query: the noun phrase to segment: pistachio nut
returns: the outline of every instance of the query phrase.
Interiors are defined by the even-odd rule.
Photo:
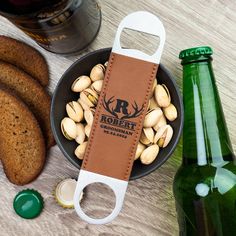
[[[80,122],[83,118],[83,110],[81,106],[78,102],[74,101],[67,103],[66,106],[66,110],[69,117],[76,122]]]
[[[77,157],[78,159],[83,160],[83,158],[86,148],[87,144],[87,140],[86,142],[84,142],[77,147],[74,152],[74,153]]]
[[[84,102],[80,97],[77,101],[81,106],[83,109],[84,110],[88,110],[91,108],[86,104],[88,103]]]
[[[95,115],[96,108],[91,107],[91,108],[88,109],[92,112],[93,116]]]
[[[77,134],[76,129],[76,123],[70,118],[67,117],[65,118],[61,121],[61,130],[63,134],[68,140],[72,140],[75,139]]]
[[[88,138],[89,138],[91,130],[92,125],[91,127],[88,123],[85,127],[85,133]]]
[[[92,69],[90,73],[90,77],[93,82],[99,80],[103,80],[105,75],[105,68],[102,64],[98,64],[96,65],[92,68]]]
[[[143,131],[146,137],[150,142],[151,143],[153,143],[154,137],[154,130],[151,128],[143,128]]]
[[[163,148],[167,146],[169,143],[173,135],[173,128],[169,125],[163,125],[165,126],[161,126],[157,131],[154,138],[154,143],[157,143],[159,147],[163,147]]]
[[[93,90],[98,94],[100,94],[102,88],[103,82],[103,80],[98,80],[94,82],[93,82],[91,86],[92,91]]]
[[[154,93],[156,101],[159,107],[165,107],[169,106],[169,105],[171,101],[171,99],[168,88],[163,84],[161,85],[158,84],[155,89],[155,92]]]
[[[162,126],[167,124],[166,118],[165,117],[163,113],[160,119],[157,124],[152,128],[156,131]]]
[[[154,109],[158,107],[158,105],[154,97],[155,96],[151,97],[151,99],[149,101],[148,110],[150,110]]]
[[[85,129],[83,124],[81,123],[77,123],[76,126],[76,130],[77,134],[75,140],[78,144],[82,144],[84,142],[85,138]]]
[[[158,107],[153,109],[152,109],[148,111],[144,119],[143,127],[147,128],[155,126],[159,120],[162,114],[163,114],[161,109]]]
[[[155,89],[157,85],[157,79],[155,78],[153,83],[152,92],[152,96],[153,96]]]
[[[89,87],[91,84],[91,79],[87,76],[83,75],[79,77],[78,77],[73,83],[71,87],[71,90],[75,92],[81,92],[85,89]]]
[[[107,69],[108,65],[108,61],[107,60],[104,64],[104,65]]]
[[[94,119],[93,112],[90,110],[86,110],[84,111],[84,115],[85,121],[86,121],[88,125],[92,126],[93,120]]]
[[[98,94],[96,92],[89,88],[88,88],[84,90],[80,93],[80,97],[82,101],[83,100],[87,106],[92,107],[96,106],[98,101]]]
[[[152,163],[156,158],[159,152],[159,146],[155,144],[154,144],[150,146],[145,149],[142,153],[140,157],[141,162],[142,164],[146,164],[147,165]]]
[[[177,117],[177,110],[175,106],[171,103],[170,104],[168,107],[163,108],[163,111],[166,118],[170,121],[174,121]]]
[[[143,145],[143,144],[139,142],[137,146],[137,147],[134,160],[137,160],[140,156],[144,150],[145,149],[145,145]]]
[[[153,143],[154,139],[154,132],[152,128],[143,128],[140,138],[140,142],[145,145],[149,145],[149,144]]]

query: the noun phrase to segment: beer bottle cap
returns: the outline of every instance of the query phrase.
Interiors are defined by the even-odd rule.
[[[57,203],[64,208],[74,208],[74,203],[73,199],[77,181],[74,179],[69,178],[61,181],[57,184],[55,189],[54,192],[54,196]],[[80,197],[80,201],[81,201],[83,197],[83,192]]]
[[[190,61],[195,58],[195,59],[198,58],[202,59],[206,57],[208,57],[209,58],[213,53],[212,49],[208,46],[200,46],[202,47],[198,47],[186,49],[181,51],[179,55],[179,58],[186,61]]]
[[[44,204],[43,199],[40,193],[32,189],[27,189],[18,193],[15,197],[13,204],[14,209],[17,214],[23,218],[28,219],[32,219],[38,216],[41,212],[43,208]]]

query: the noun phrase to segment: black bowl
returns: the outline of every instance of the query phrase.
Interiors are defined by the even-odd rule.
[[[78,100],[79,94],[71,91],[71,86],[73,82],[78,76],[83,75],[88,75],[90,71],[93,66],[99,63],[105,63],[108,59],[112,48],[107,48],[105,49],[101,49],[88,54],[78,60],[64,73],[62,77],[58,83],[53,95],[51,109],[51,124],[53,133],[56,141],[59,147],[65,156],[72,164],[78,168],[80,168],[82,161],[75,156],[74,151],[78,144],[74,141],[70,141],[65,138],[62,134],[61,130],[60,125],[62,119],[67,116],[65,108],[67,103],[74,100]],[[165,69],[163,65],[160,65],[158,70],[157,77],[158,83],[164,83],[168,88],[171,94],[172,102],[176,107],[178,112],[178,117],[175,121],[170,123],[173,128],[174,132],[173,138],[166,148],[160,150],[158,156],[152,164],[148,165],[143,165],[139,160],[135,161],[133,167],[130,179],[136,179],[144,176],[150,173],[162,165],[171,155],[176,147],[180,137],[183,125],[183,110],[182,99],[179,92],[176,84],[169,72]]]

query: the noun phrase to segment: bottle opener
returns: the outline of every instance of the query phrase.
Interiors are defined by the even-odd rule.
[[[153,84],[159,64],[165,41],[165,30],[161,21],[155,15],[143,11],[139,11],[126,16],[121,22],[117,31],[105,76],[101,93],[99,98],[89,139],[85,153],[82,166],[79,175],[76,189],[74,197],[74,204],[77,214],[84,220],[92,224],[104,224],[109,222],[115,218],[119,213],[122,207],[124,198],[133,164],[134,158],[149,100]],[[79,200],[81,193],[86,186],[98,182],[108,185],[115,192],[116,202],[115,207],[110,215],[102,219],[95,219],[86,215],[81,208]],[[120,36],[123,29],[125,28],[142,32],[160,37],[159,46],[156,52],[150,56],[138,50],[122,48],[120,44]]]

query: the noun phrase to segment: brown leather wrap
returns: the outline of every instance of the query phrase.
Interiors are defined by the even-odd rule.
[[[108,66],[105,77],[102,90],[99,99],[89,140],[84,157],[82,169],[92,172],[122,180],[128,181],[130,175],[137,146],[141,132],[143,122],[147,108],[153,84],[158,67],[158,65],[153,63],[129,57],[114,53],[111,53]],[[117,99],[127,101],[126,105],[128,104],[126,112],[122,107],[117,107]],[[137,114],[139,116],[127,118],[127,114],[129,116],[135,115],[135,109],[139,110],[143,107],[141,112]],[[110,103],[109,105],[109,99],[111,98]]]

